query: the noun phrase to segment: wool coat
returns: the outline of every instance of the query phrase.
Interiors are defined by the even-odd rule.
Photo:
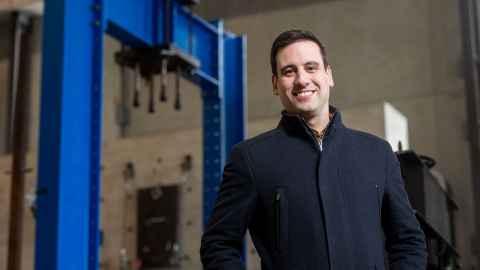
[[[231,156],[224,169],[223,178],[213,212],[203,235],[200,250],[202,263],[205,270],[235,270],[246,269],[242,258],[244,236],[248,229],[261,260],[262,270],[342,270],[385,269],[385,261],[391,270],[418,270],[426,268],[425,238],[409,202],[401,174],[399,163],[389,144],[381,138],[345,127],[342,122],[340,112],[330,106],[333,117],[328,126],[323,140],[319,142],[305,120],[299,115],[284,112],[277,128],[237,144],[231,152]]]

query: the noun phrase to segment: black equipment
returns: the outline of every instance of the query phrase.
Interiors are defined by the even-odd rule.
[[[458,207],[454,200],[451,198],[448,183],[442,187],[439,181],[430,170],[435,164],[434,160],[428,157],[417,155],[414,151],[397,151],[397,156],[400,162],[402,174],[412,207],[416,210],[416,215],[426,236],[428,256],[428,264],[427,269],[459,269],[458,260],[459,256],[455,248],[455,238],[454,215]]]

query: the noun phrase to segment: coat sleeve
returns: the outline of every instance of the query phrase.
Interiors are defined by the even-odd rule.
[[[239,147],[234,147],[231,153],[230,159],[224,169],[223,178],[215,204],[214,209],[207,226],[202,237],[200,252],[202,264],[205,270],[235,270],[246,269],[242,259],[242,255],[245,233],[252,213],[256,203],[256,192],[252,180],[252,175],[245,158]]]
[[[386,243],[386,249],[389,256],[389,264],[391,270],[421,270],[426,269],[426,261],[427,255],[426,250],[425,237],[416,217],[414,211],[409,203],[408,196],[405,190],[398,159],[388,145],[387,156],[387,177],[385,185],[384,201],[382,208],[382,222],[385,234]]]

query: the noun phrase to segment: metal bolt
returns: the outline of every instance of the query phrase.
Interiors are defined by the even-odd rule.
[[[92,7],[93,10],[96,11],[101,11],[102,8],[100,4],[94,4]]]

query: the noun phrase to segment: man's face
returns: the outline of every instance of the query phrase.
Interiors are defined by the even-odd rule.
[[[272,81],[274,94],[279,95],[282,103],[286,111],[292,113],[299,113],[305,116],[314,116],[319,115],[326,110],[328,114],[329,97],[330,87],[334,86],[330,65],[325,68],[319,46],[314,42],[307,40],[300,40],[289,45],[279,50],[276,57],[277,65],[277,74],[272,76]]]

